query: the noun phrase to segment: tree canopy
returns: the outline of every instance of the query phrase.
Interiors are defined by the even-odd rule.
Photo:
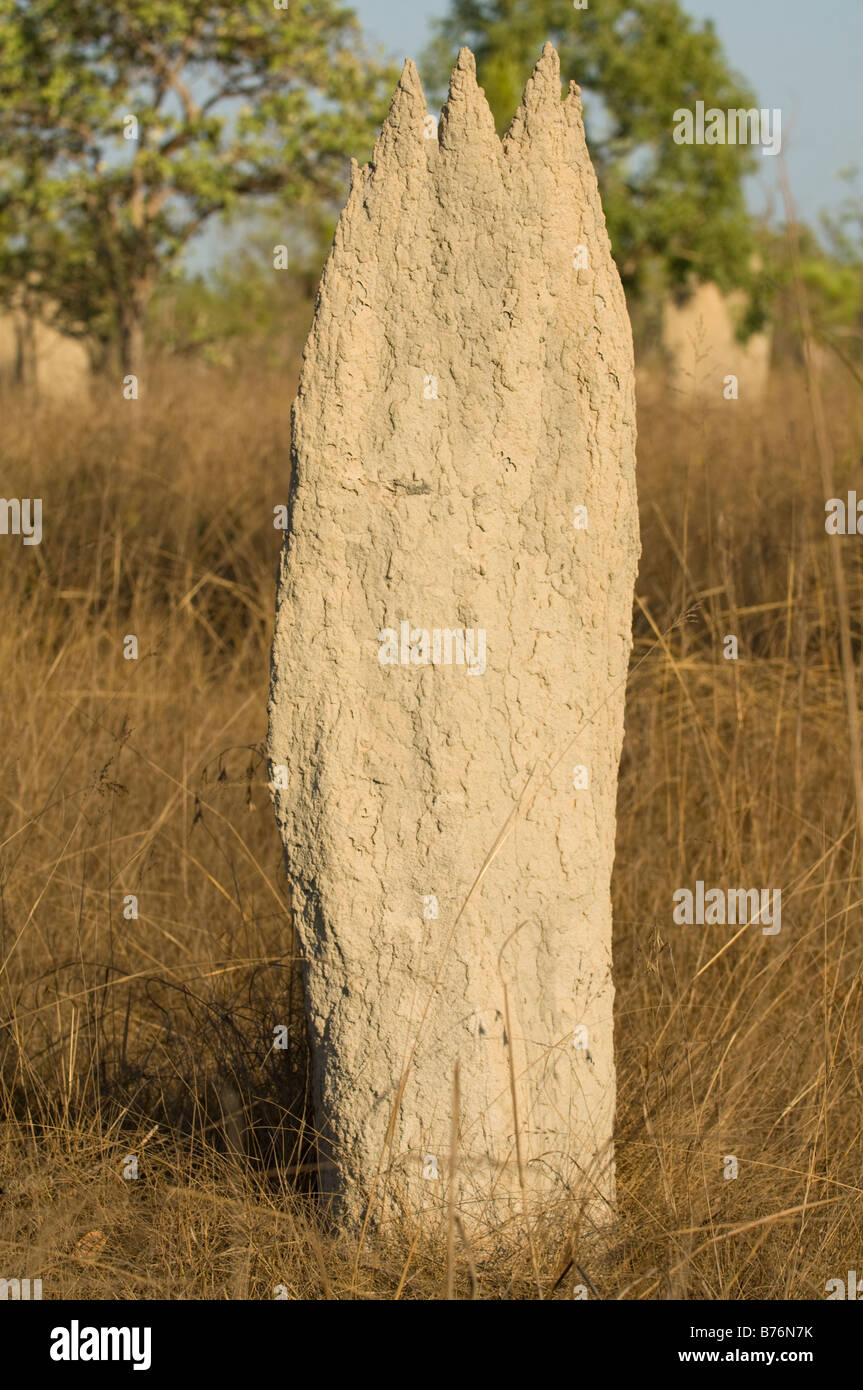
[[[134,370],[140,359],[144,313],[158,278],[212,216],[231,212],[245,196],[276,197],[295,210],[341,199],[349,155],[367,156],[398,74],[365,52],[354,13],[334,0],[292,0],[285,5],[217,0],[94,0],[0,0],[0,289],[26,277],[58,304],[66,324],[80,323],[120,343],[124,370]]]

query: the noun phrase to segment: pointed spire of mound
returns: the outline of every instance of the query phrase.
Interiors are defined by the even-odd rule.
[[[563,104],[564,114],[568,124],[575,129],[580,130],[583,137],[583,106],[581,98],[581,87],[572,79],[569,83],[569,90]]]
[[[510,149],[514,146],[523,146],[526,141],[546,131],[556,128],[561,122],[561,91],[559,54],[551,43],[546,42],[532,74],[525,87],[522,102],[515,114],[504,139],[505,148]]]
[[[412,59],[406,57],[394,98],[394,102],[398,97],[400,93],[404,93],[408,96],[417,99],[425,107],[424,96],[418,70]]]
[[[558,52],[550,42],[546,42],[541,55],[526,85],[523,98],[523,105],[528,112],[538,111],[546,104],[557,106],[561,101],[560,82],[560,64]]]
[[[450,85],[450,95],[457,93],[464,89],[476,86],[476,65],[475,58],[471,50],[466,46],[462,46],[459,51],[458,57],[451,74]]]
[[[483,90],[476,82],[476,66],[473,53],[466,47],[462,47],[451,75],[448,99],[442,111],[440,126],[440,143],[443,148],[453,149],[468,145],[475,146],[480,142],[498,144],[493,117]]]
[[[409,57],[405,63],[374,151],[373,162],[376,166],[393,150],[405,150],[411,146],[421,150],[424,137],[424,121],[427,113],[425,100],[417,68]]]

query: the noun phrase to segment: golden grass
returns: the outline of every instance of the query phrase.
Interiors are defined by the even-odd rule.
[[[278,1285],[292,1298],[568,1298],[586,1279],[603,1298],[816,1298],[863,1259],[861,881],[832,546],[841,546],[854,663],[860,665],[863,539],[824,535],[824,497],[803,380],[789,375],[760,419],[732,401],[708,415],[660,398],[640,410],[639,484],[644,547],[621,779],[615,880],[620,1220],[603,1249],[579,1237],[526,1232],[520,1251],[474,1263],[454,1211],[441,1249],[403,1229],[368,1236],[359,1257],[321,1223],[312,1195],[301,1001],[281,858],[262,753],[279,534],[272,508],[287,499],[290,384],[272,377],[238,378],[166,369],[142,399],[60,412],[7,403],[0,424],[5,496],[43,496],[45,537],[39,548],[0,536],[2,707],[0,794],[0,1276],[43,1278],[45,1298],[272,1298]],[[782,932],[672,924],[672,893],[701,879],[709,885],[782,888]],[[861,484],[863,405],[852,384],[837,380],[824,388],[838,495]],[[737,634],[741,659],[723,660],[722,637]],[[274,1025],[288,1025],[290,1048],[273,1048]],[[123,660],[125,635],[138,636],[139,660]],[[738,1157],[738,1179],[723,1178],[723,1155]],[[123,1177],[129,1154],[140,1164],[137,1181]],[[138,919],[124,918],[124,900],[135,894]]]

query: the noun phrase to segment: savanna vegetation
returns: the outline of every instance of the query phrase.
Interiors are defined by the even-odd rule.
[[[288,1298],[433,1299],[447,1296],[486,1299],[571,1298],[576,1284],[603,1298],[823,1298],[826,1280],[859,1266],[863,1221],[863,893],[863,814],[856,724],[863,642],[863,560],[858,540],[825,535],[825,496],[863,490],[860,207],[854,198],[819,236],[789,213],[784,227],[735,229],[746,210],[725,164],[711,175],[722,212],[710,236],[698,220],[700,165],[660,163],[675,191],[663,214],[647,183],[629,191],[624,159],[655,138],[656,104],[634,102],[638,49],[590,31],[590,79],[618,124],[599,160],[636,300],[651,263],[676,274],[692,248],[727,269],[760,254],[760,304],[774,328],[777,365],[763,409],[728,401],[713,409],[650,391],[639,406],[639,487],[643,544],[619,798],[614,882],[619,1220],[600,1243],[583,1232],[576,1207],[564,1232],[526,1231],[507,1253],[439,1248],[411,1227],[370,1228],[359,1249],[330,1232],[317,1203],[299,965],[263,750],[279,531],[272,523],[289,487],[290,403],[346,155],[367,156],[390,69],[364,52],[350,11],[325,3],[254,21],[243,6],[144,0],[80,7],[0,0],[0,224],[4,294],[27,281],[105,349],[91,397],[59,406],[11,391],[2,398],[0,437],[4,495],[44,499],[43,544],[3,537],[0,604],[0,1269],[42,1278],[49,1298]],[[472,24],[502,113],[565,6],[455,7],[435,52]],[[672,892],[697,880],[782,888],[782,931],[673,925]],[[198,276],[179,257],[198,225],[261,196],[264,213],[235,254]],[[675,3],[619,5],[621,32],[678,33],[705,70],[732,84],[714,40],[697,39]],[[144,88],[143,139],[123,153],[122,115]],[[289,272],[273,270],[273,243],[293,238]],[[123,399],[119,371],[142,372],[139,399]],[[227,113],[217,119],[214,97],[227,82]],[[738,660],[724,659],[726,635],[738,637]],[[137,636],[138,660],[123,658],[127,636]]]

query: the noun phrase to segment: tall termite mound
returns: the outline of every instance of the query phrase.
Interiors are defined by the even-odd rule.
[[[547,44],[504,141],[499,140],[468,49],[461,50],[439,126],[428,116],[416,69],[407,62],[370,165],[357,169],[324,274],[294,407],[290,520],[281,563],[272,669],[269,752],[273,790],[303,957],[322,1181],[348,1225],[366,1210],[422,1213],[426,1226],[453,1201],[473,1232],[496,1229],[522,1207],[575,1201],[601,1217],[613,1201],[614,1081],[610,881],[638,535],[634,467],[635,421],[632,337],[585,140],[577,86],[562,101],[557,53]]]

